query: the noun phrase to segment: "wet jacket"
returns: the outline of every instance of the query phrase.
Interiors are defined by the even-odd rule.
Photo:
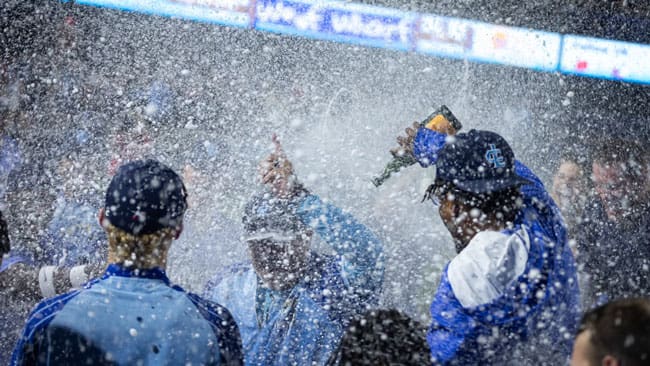
[[[227,310],[171,284],[161,269],[133,270],[112,263],[102,278],[91,281],[83,288],[40,302],[29,316],[23,334],[14,351],[11,365],[88,364],[102,364],[129,365],[139,364],[148,365],[238,365],[242,364],[241,345],[236,324]]]
[[[588,276],[589,287],[588,292],[587,306],[596,306],[617,298],[645,296],[650,296],[650,208],[642,209],[636,217],[620,223],[611,222],[606,216],[600,204],[597,202],[590,206],[585,217],[577,227],[576,232],[576,240],[578,251],[577,259],[582,269]]]
[[[89,278],[93,278],[102,275],[105,269],[105,265],[99,264],[94,264],[71,267],[63,267],[45,266],[40,268],[32,266],[32,262],[27,258],[13,253],[2,262],[0,269],[0,319],[4,320],[0,324],[0,365],[6,365],[10,362],[12,351],[20,335],[31,309],[42,299],[67,292],[73,288],[81,288]]]
[[[523,205],[514,222],[514,227],[501,231],[486,231],[476,234],[465,249],[446,266],[439,286],[431,305],[432,324],[427,336],[433,358],[440,364],[482,365],[487,364],[565,364],[570,354],[579,316],[579,293],[574,259],[567,242],[565,227],[558,208],[549,196],[540,180],[518,160],[515,164],[515,172],[533,183],[521,187]],[[423,167],[435,164],[438,152],[445,143],[445,135],[421,128],[416,135],[414,153]]]
[[[264,286],[249,263],[232,267],[224,274],[218,275],[206,285],[204,296],[231,309],[241,331],[246,365],[323,365],[338,344],[345,328],[353,316],[359,315],[368,308],[376,307],[383,278],[382,245],[372,232],[350,215],[331,205],[323,202],[318,196],[310,195],[301,200],[297,213],[301,220],[312,228],[334,251],[334,255],[311,254],[308,269],[301,281],[291,289],[284,291],[274,291]]]

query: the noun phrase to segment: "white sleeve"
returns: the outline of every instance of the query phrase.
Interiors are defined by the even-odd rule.
[[[530,247],[529,236],[524,226],[521,229],[510,235],[494,231],[486,231],[476,234],[465,249],[450,262],[447,273],[450,284],[455,295],[464,308],[470,308],[486,304],[500,296],[511,282],[516,279],[524,272]]]
[[[43,266],[39,271],[39,287],[41,291],[41,296],[44,298],[49,298],[55,296],[56,292],[54,284],[54,275],[57,269],[57,266]]]
[[[84,283],[88,281],[88,277],[86,273],[86,265],[79,265],[81,266],[76,266],[71,269],[69,274],[70,282],[73,288],[80,288]]]

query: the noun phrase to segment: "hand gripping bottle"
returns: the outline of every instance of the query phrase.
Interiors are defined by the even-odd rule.
[[[438,132],[453,135],[463,127],[460,122],[444,104],[440,108],[435,111],[420,123],[420,127],[427,128]],[[382,174],[378,177],[372,179],[373,184],[378,187],[394,173],[398,172],[402,169],[417,163],[415,157],[408,153],[400,156],[395,155],[391,161],[386,166]]]

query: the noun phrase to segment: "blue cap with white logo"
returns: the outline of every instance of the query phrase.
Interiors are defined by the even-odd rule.
[[[461,190],[477,194],[495,192],[532,183],[528,180],[515,174],[515,159],[513,151],[504,138],[494,132],[477,130],[471,130],[466,133],[460,133],[452,137],[439,152],[436,164],[436,178],[453,184]]]

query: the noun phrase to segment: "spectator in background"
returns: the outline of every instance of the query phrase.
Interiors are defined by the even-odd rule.
[[[571,362],[571,366],[644,366],[650,364],[650,298],[632,298],[623,300],[618,300],[602,305],[587,312],[583,317],[575,340]]]
[[[645,142],[610,138],[604,138],[592,144],[593,148],[592,180],[596,196],[596,202],[588,207],[585,220],[576,235],[580,264],[588,275],[593,295],[589,302],[598,304],[621,297],[650,295],[650,226],[650,193],[648,179],[650,156]]]
[[[591,172],[590,162],[572,146],[567,146],[562,153],[557,171],[553,176],[551,196],[558,205],[565,223],[570,246],[578,263],[580,258],[578,251],[577,237],[583,226],[588,225],[588,221],[585,217],[585,212],[588,208],[589,203],[593,203],[595,198],[590,178]],[[591,296],[590,276],[584,272],[584,265],[578,265],[578,277],[581,294],[581,304],[588,307]]]
[[[368,311],[360,317],[351,322],[342,338],[338,348],[332,355],[326,365],[331,366],[344,366],[348,365],[363,366],[388,366],[392,365],[409,366],[417,366],[431,364],[430,353],[426,340],[426,328],[409,317],[393,309],[378,309]]]
[[[153,160],[130,162],[119,169],[107,189],[104,208],[99,213],[100,222],[108,234],[109,265],[103,277],[89,282],[84,288],[41,302],[30,315],[23,334],[14,351],[12,364],[17,365],[110,363],[117,365],[141,364],[145,365],[176,364],[238,365],[242,363],[241,343],[237,326],[227,309],[171,285],[165,273],[168,251],[171,244],[181,233],[184,213],[187,207],[185,186],[179,176],[169,168]]]
[[[574,239],[577,230],[583,219],[585,207],[588,201],[591,197],[591,185],[589,179],[591,169],[587,169],[585,159],[570,149],[563,151],[558,168],[553,177],[551,195],[557,204],[563,216],[567,229],[567,233],[570,240]]]

